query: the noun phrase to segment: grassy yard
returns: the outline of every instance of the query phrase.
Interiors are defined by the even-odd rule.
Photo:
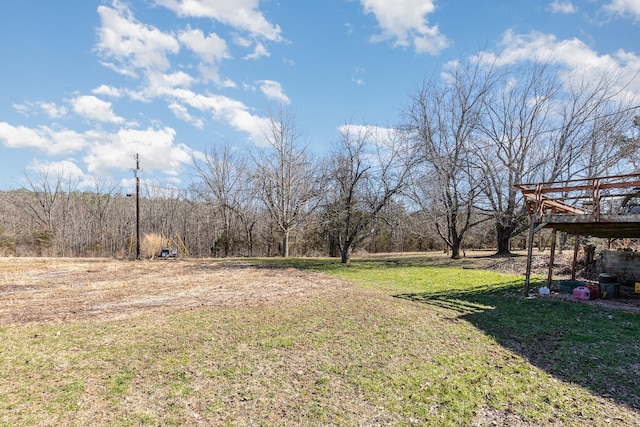
[[[617,310],[609,311],[589,305],[519,296],[522,277],[421,257],[355,259],[348,267],[327,259],[254,260],[265,273],[264,285],[278,274],[293,275],[291,266],[313,275],[329,275],[353,284],[303,298],[291,297],[240,305],[188,306],[178,310],[148,312],[119,319],[65,321],[45,324],[31,323],[0,326],[0,425],[100,425],[123,426],[154,425],[293,425],[435,425],[514,425],[527,426],[640,425],[640,314]],[[229,277],[242,274],[241,269],[229,268]]]

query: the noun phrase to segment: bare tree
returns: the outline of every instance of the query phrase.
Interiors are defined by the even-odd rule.
[[[451,251],[451,258],[460,258],[460,249],[465,233],[480,221],[488,219],[475,217],[478,199],[484,188],[484,178],[474,156],[473,141],[477,138],[480,127],[483,102],[493,87],[495,77],[493,68],[482,64],[481,59],[473,62],[461,62],[454,64],[442,81],[431,80],[415,91],[406,114],[406,128],[421,145],[426,162],[424,168],[415,172],[415,201],[424,209],[429,212],[439,235]]]
[[[53,168],[47,165],[43,165],[30,173],[25,172],[25,178],[27,183],[28,197],[21,199],[23,209],[39,224],[39,229],[34,231],[34,238],[37,252],[41,255],[43,249],[47,248],[56,243],[56,236],[60,244],[60,252],[65,256],[64,234],[69,225],[68,218],[71,194],[75,191],[78,185],[78,179],[72,177],[71,172],[64,167],[57,167]]]
[[[553,181],[572,178],[576,176],[585,176],[597,171],[593,169],[597,162],[607,166],[599,171],[610,168],[612,163],[617,162],[618,156],[611,152],[607,153],[607,138],[603,139],[603,130],[617,128],[614,123],[623,117],[628,121],[628,116],[619,114],[626,109],[617,101],[624,89],[618,86],[618,81],[615,74],[604,72],[595,80],[585,75],[580,76],[572,75],[567,77],[564,83],[565,95],[557,99],[557,109],[555,117],[551,117],[547,125],[550,129],[550,136],[546,150],[548,159],[545,166],[544,181]],[[610,160],[604,157],[605,153],[610,155]],[[579,160],[587,158],[586,162]],[[608,122],[601,128],[604,122]]]
[[[285,257],[289,257],[289,241],[291,233],[315,207],[313,202],[317,197],[319,189],[318,168],[308,150],[308,146],[304,143],[302,135],[297,128],[293,113],[284,107],[280,107],[277,116],[271,115],[269,119],[269,127],[265,135],[268,146],[264,149],[260,149],[254,157],[255,168],[254,177],[257,191],[273,220],[277,225],[282,235],[282,245],[281,254]]]
[[[234,250],[235,243],[245,239],[248,253],[252,253],[254,219],[252,215],[252,199],[255,195],[250,178],[250,171],[245,157],[241,156],[237,150],[229,145],[215,147],[206,153],[201,161],[195,163],[195,168],[204,185],[196,186],[199,195],[213,206],[215,212],[219,214],[224,224],[214,244],[214,252],[221,248],[225,257],[230,255]]]
[[[54,231],[54,216],[53,214],[56,203],[62,192],[63,182],[63,176],[60,174],[54,177],[50,176],[49,170],[43,168],[33,174],[25,173],[24,175],[27,182],[31,197],[24,206],[28,212],[40,225],[44,229],[51,233]]]
[[[19,196],[15,193],[21,194],[24,198],[25,192],[23,191],[5,192],[0,193],[0,256],[12,255],[17,253],[17,249],[24,233],[26,228],[28,227],[28,223],[24,217],[24,212],[18,208],[19,204],[16,202]]]
[[[500,85],[494,93],[484,99],[484,114],[481,123],[484,138],[476,142],[476,152],[485,178],[484,193],[489,209],[493,214],[497,243],[497,255],[506,255],[510,253],[510,238],[526,229],[528,216],[519,192],[514,185],[519,183],[535,181],[539,177],[544,160],[540,154],[546,138],[546,122],[553,106],[554,97],[559,88],[553,72],[546,66],[532,63],[527,65],[509,70],[501,76]]]
[[[630,138],[632,123],[629,113],[632,109],[629,102],[623,101],[613,101],[598,108],[593,119],[585,123],[586,130],[584,151],[577,160],[575,166],[576,174],[588,177],[622,174],[637,171],[627,160],[633,156],[634,152],[638,149],[637,142]]]
[[[83,240],[87,242],[93,242],[92,246],[103,255],[112,255],[110,248],[108,229],[108,223],[111,218],[109,214],[115,198],[121,191],[120,185],[113,181],[96,178],[93,183],[93,187],[91,192],[85,192],[79,195],[81,206],[88,212],[87,220],[85,225],[89,234]]]
[[[636,170],[640,169],[640,159],[637,157],[640,153],[640,114],[640,106],[630,110],[630,111],[636,114],[631,121],[631,125],[625,134],[626,142],[629,148],[627,150],[625,158],[632,166]]]
[[[403,252],[407,250],[411,247],[412,228],[413,224],[412,218],[406,210],[406,206],[404,198],[394,198],[381,210],[379,217],[375,224],[375,231],[365,243],[365,247],[367,251],[372,253],[385,252]]]
[[[352,249],[361,243],[375,231],[376,221],[380,220],[382,211],[407,185],[410,170],[420,160],[406,135],[398,131],[366,126],[345,125],[341,129],[341,138],[328,159],[327,187],[325,193],[325,228],[331,236],[330,240],[338,243],[342,263],[349,263]]]

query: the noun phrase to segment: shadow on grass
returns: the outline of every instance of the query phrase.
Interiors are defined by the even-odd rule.
[[[526,298],[522,297],[523,279],[507,283],[484,284],[470,288],[396,294],[397,298],[450,310],[494,338],[504,347],[526,358],[534,365],[560,379],[580,385],[603,397],[636,410],[640,410],[640,346],[637,341],[640,334],[640,315],[578,303],[541,298]],[[492,269],[492,262],[499,263],[506,258],[489,255],[472,259],[454,260],[440,256],[421,255],[415,256],[354,258],[349,267],[332,258],[262,259],[256,262],[267,268],[293,268],[329,272],[351,267],[364,271],[391,268],[453,267],[467,269]],[[532,290],[545,284],[541,281],[531,283]]]
[[[353,257],[349,263],[345,264],[341,263],[339,258],[318,257],[300,258],[284,258],[280,257],[266,258],[249,258],[255,265],[265,268],[294,268],[306,270],[316,270],[324,272],[349,268],[371,269],[380,268],[434,267],[439,268],[488,269],[494,269],[507,261],[526,260],[526,255],[512,254],[507,256],[490,254],[457,259],[453,259],[440,253],[420,253],[401,256],[383,256]]]
[[[481,313],[496,308],[491,305],[486,305],[490,302],[491,297],[497,294],[508,295],[512,293],[521,292],[522,284],[521,280],[508,283],[502,283],[494,285],[484,285],[462,289],[454,289],[445,291],[435,292],[406,293],[394,295],[393,297],[428,304],[459,312],[462,315],[474,313]]]
[[[571,302],[536,298],[523,298],[519,293],[522,288],[522,280],[506,284],[487,285],[461,290],[399,294],[394,297],[459,312],[459,316],[496,339],[501,345],[526,358],[533,364],[560,379],[572,382],[589,389],[594,393],[640,411],[640,346],[637,339],[640,334],[640,315]]]

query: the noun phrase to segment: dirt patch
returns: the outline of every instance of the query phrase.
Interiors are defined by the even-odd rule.
[[[118,319],[152,312],[185,310],[204,307],[237,306],[274,303],[292,298],[307,299],[328,292],[334,293],[348,286],[344,282],[319,274],[291,269],[266,269],[237,261],[231,262],[212,260],[158,260],[134,262],[98,259],[0,258],[0,325],[35,323],[40,324],[84,320]]]

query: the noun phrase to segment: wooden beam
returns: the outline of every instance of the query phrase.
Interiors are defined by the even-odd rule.
[[[550,257],[549,264],[547,279],[547,287],[551,288],[552,277],[553,273],[553,268],[555,256],[556,242],[556,237],[557,237],[555,228],[553,228],[552,233],[550,253]]]
[[[525,194],[525,198],[531,203],[533,204],[538,212],[542,212],[546,209],[551,209],[553,212],[583,215],[587,214],[587,211],[567,203],[561,200],[549,198],[549,197],[541,194],[537,195],[528,193],[530,194]]]
[[[528,296],[530,285],[530,280],[532,264],[533,246],[534,236],[536,229],[535,222],[532,215],[530,218],[530,228],[527,246],[527,258],[525,280],[525,285],[523,291],[525,296]]]
[[[547,186],[557,184],[566,184],[560,188],[564,189],[565,188],[570,187],[569,183],[576,182],[581,182],[593,180],[595,178],[576,178],[574,179],[565,180],[559,181],[550,181],[538,183],[524,183],[514,185],[518,188],[524,188],[538,186],[536,185]],[[618,183],[623,185],[629,182],[636,182],[640,183],[640,173],[635,173],[633,174],[629,174],[617,175],[602,177],[599,179],[616,180],[630,180]],[[637,178],[632,181],[631,178]]]

